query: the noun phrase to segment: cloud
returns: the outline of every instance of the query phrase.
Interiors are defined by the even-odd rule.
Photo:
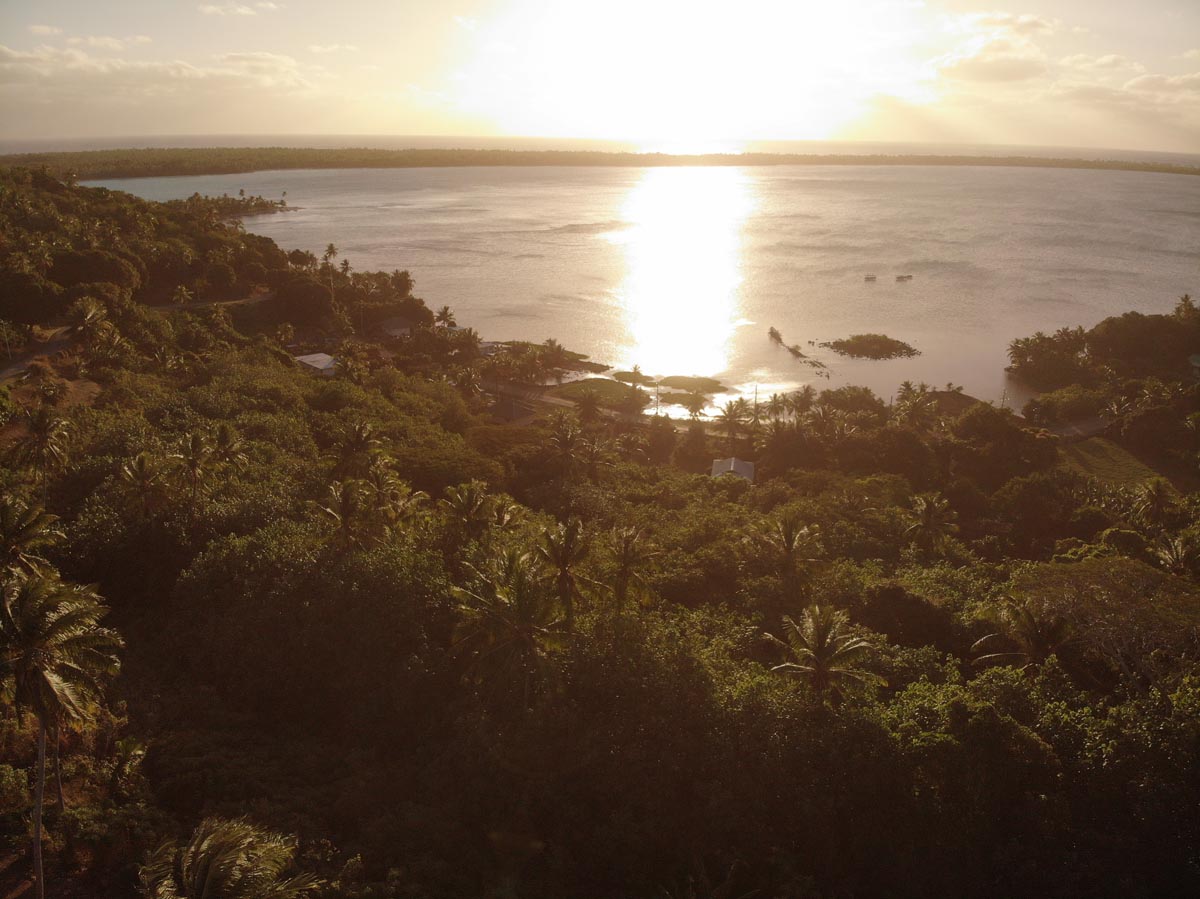
[[[950,20],[950,31],[961,36],[958,46],[932,61],[932,66],[938,77],[949,81],[1004,84],[1026,82],[1044,75],[1050,70],[1048,56],[1034,38],[1055,34],[1063,25],[1057,20],[1026,14],[1019,15],[1005,12],[990,12],[961,15]]]
[[[1062,23],[1057,20],[1028,14],[1015,14],[1003,12],[993,12],[971,16],[970,18],[984,27],[1005,30],[1017,35],[1028,37],[1039,35],[1048,35],[1060,31]]]
[[[1140,73],[1145,71],[1145,67],[1140,63],[1118,54],[1108,54],[1100,56],[1091,56],[1087,54],[1076,54],[1061,59],[1058,64],[1065,69],[1092,74],[1127,74],[1131,72]]]
[[[324,45],[309,45],[309,51],[316,54],[328,54],[340,52],[355,52],[359,49],[356,45],[346,44],[335,43]]]
[[[62,29],[56,26],[41,24],[29,25],[28,31],[33,34],[40,36],[54,36],[62,33]]]
[[[460,15],[455,15],[453,19],[457,26],[465,30],[473,32],[477,30],[479,24],[477,19],[469,17],[465,17]]]
[[[235,2],[227,2],[219,4],[203,4],[196,7],[201,14],[213,16],[246,17],[256,16],[260,12],[275,12],[284,9],[286,5],[269,0],[261,0],[252,6],[245,3]]]
[[[227,3],[219,5],[209,4],[204,4],[197,7],[198,11],[204,15],[219,16],[253,16],[257,15],[256,9],[252,7],[237,3]]]
[[[262,51],[229,53],[220,57],[221,67],[217,71],[223,74],[230,70],[256,79],[261,86],[301,89],[310,88],[312,84],[303,75],[299,65],[295,59],[285,55]]]
[[[1200,48],[1194,48],[1184,52],[1177,57],[1178,58],[1186,60],[1200,60]]]
[[[977,46],[948,54],[935,62],[939,75],[953,80],[975,82],[1020,82],[1035,78],[1046,73],[1048,69],[1046,58],[1040,49],[1029,44],[998,37]]]
[[[1169,76],[1158,74],[1146,74],[1133,79],[1124,86],[1125,90],[1171,95],[1200,93],[1200,72],[1174,76]]]
[[[108,36],[74,36],[67,39],[67,43],[73,46],[84,46],[92,48],[119,52],[128,46],[149,44],[153,40],[147,35],[134,35],[123,38]]]
[[[94,48],[115,51],[123,50],[125,46],[125,42],[118,38],[106,36],[88,36],[80,37],[79,36],[68,38],[67,43],[76,46],[86,46]]]
[[[15,86],[34,87],[36,95],[21,98],[31,100],[82,99],[95,104],[98,98],[136,104],[139,98],[158,97],[201,85],[214,90],[235,92],[251,87],[268,88],[291,92],[311,90],[312,85],[295,59],[289,56],[267,52],[228,53],[218,57],[213,65],[199,65],[177,60],[137,61],[107,56],[93,56],[78,47],[58,48],[43,46],[30,51],[21,51],[0,45],[0,95],[8,94]]]
[[[943,32],[953,43],[927,63],[931,100],[911,107],[875,110],[878,120],[891,123],[897,133],[933,134],[955,125],[963,128],[968,140],[1014,143],[1073,146],[1102,142],[1110,146],[1162,150],[1200,147],[1200,73],[1162,74],[1149,72],[1143,63],[1119,53],[1052,55],[1047,49],[1079,32],[1071,24],[1047,17],[990,12],[949,16],[943,19]],[[876,133],[876,139],[893,139]]]

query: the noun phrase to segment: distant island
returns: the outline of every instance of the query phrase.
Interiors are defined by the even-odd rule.
[[[828,348],[841,355],[853,358],[881,360],[912,357],[920,354],[919,350],[904,342],[886,335],[873,333],[851,335],[850,337],[821,343],[821,347]]]
[[[386,149],[356,148],[334,149],[274,147],[259,148],[228,148],[155,148],[23,153],[0,156],[0,166],[44,167],[59,177],[83,180],[246,173],[265,170],[296,169],[453,167],[476,166],[583,166],[608,167],[719,166],[839,165],[876,166],[985,166],[1088,169],[1191,175],[1200,175],[1200,166],[1094,159],[1046,158],[1027,156],[894,155],[775,154],[769,153],[678,155],[655,153],[473,149]]]

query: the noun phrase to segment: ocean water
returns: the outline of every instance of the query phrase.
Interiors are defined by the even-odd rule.
[[[319,255],[331,241],[357,269],[409,269],[429,306],[449,305],[486,339],[557,340],[600,361],[661,376],[687,374],[718,377],[736,393],[764,396],[811,382],[817,387],[862,384],[889,398],[902,380],[961,385],[974,396],[1019,405],[1025,394],[1004,375],[1007,344],[1014,338],[1064,326],[1087,325],[1127,310],[1167,312],[1183,292],[1200,293],[1200,177],[1125,172],[1027,168],[786,166],[765,168],[463,168],[296,171],[111,181],[102,185],[158,200],[203,193],[285,194],[294,211],[246,219],[247,229]],[[818,344],[860,332],[881,332],[911,343],[922,355],[890,361],[849,361]],[[811,368],[768,340],[771,326],[827,369]]]

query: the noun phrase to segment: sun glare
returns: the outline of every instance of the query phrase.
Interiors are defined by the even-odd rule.
[[[617,292],[629,336],[623,351],[625,366],[639,365],[648,375],[716,375],[729,367],[729,346],[739,315],[739,290],[742,280],[742,228],[754,204],[747,174],[735,168],[662,168],[647,170],[628,198],[622,213],[632,227],[609,235],[609,239],[624,246],[628,274]]]
[[[735,142],[749,138],[827,139],[861,115],[868,103],[882,94],[913,100],[920,94],[924,72],[918,50],[920,4],[890,0],[843,0],[837,3],[802,0],[745,0],[736,4],[691,0],[611,0],[604,4],[580,4],[543,0],[515,0],[469,32],[467,62],[454,73],[452,92],[461,111],[484,118],[509,134],[627,139],[656,150],[739,149]]]

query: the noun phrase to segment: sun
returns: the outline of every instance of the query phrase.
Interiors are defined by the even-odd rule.
[[[739,3],[672,0],[610,0],[602,4],[538,0],[516,0],[474,25],[466,37],[466,59],[452,72],[448,92],[460,111],[487,121],[500,133],[635,141],[657,149],[728,149],[742,139],[827,139],[861,115],[869,102],[880,95],[917,98],[927,75],[917,50],[920,4],[890,0],[847,0],[817,3],[800,0],[743,0]]]

